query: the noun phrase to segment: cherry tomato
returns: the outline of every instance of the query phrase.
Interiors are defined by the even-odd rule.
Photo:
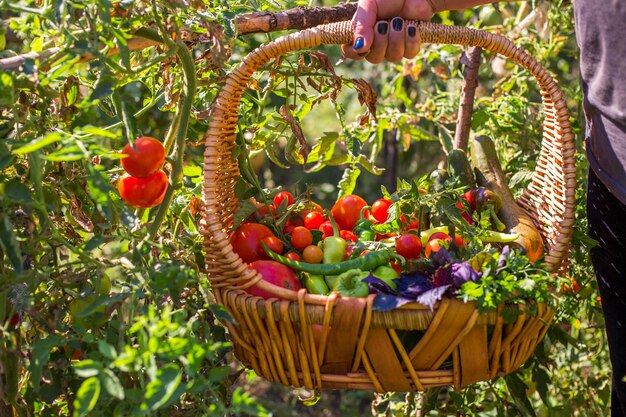
[[[357,237],[352,231],[348,230],[341,230],[339,234],[340,237],[349,242],[355,242],[359,239]]]
[[[301,227],[305,224],[301,216],[297,214],[296,214],[292,216],[291,215],[289,220],[287,220],[283,229],[283,233],[286,234],[292,234],[294,229],[297,227]]]
[[[262,239],[262,242],[272,251],[276,253],[281,254],[283,253],[284,247],[283,242],[277,237],[273,235],[271,236],[267,236]]]
[[[316,211],[310,211],[304,218],[304,225],[307,229],[312,230],[318,230],[322,223],[326,220],[324,214]]]
[[[267,217],[270,216],[275,216],[276,214],[276,209],[274,205],[267,205],[259,204],[256,213],[255,211],[255,216],[258,221],[262,220]]]
[[[435,232],[429,237],[429,241],[437,239],[451,241],[452,239],[449,235],[444,232]]]
[[[420,256],[422,249],[422,243],[420,238],[416,235],[411,233],[407,233],[400,236],[396,239],[395,246],[396,253],[402,256],[406,259],[416,259]]]
[[[286,191],[282,191],[278,193],[274,196],[273,202],[275,207],[279,207],[281,203],[285,200],[287,200],[287,206],[289,206],[293,204],[295,200],[294,201],[294,197],[290,192]]]
[[[416,229],[420,228],[419,227],[419,220],[416,216],[412,215],[408,221],[407,221],[406,217],[403,213],[400,217],[400,219],[402,223],[405,230]]]
[[[338,200],[331,209],[331,213],[341,230],[353,230],[356,223],[360,218],[361,214],[361,209],[367,205],[366,201],[358,195],[347,195]]]
[[[317,264],[322,262],[323,258],[323,250],[315,245],[309,245],[304,249],[302,254],[302,258],[304,262]]]
[[[294,248],[298,250],[304,250],[308,246],[312,244],[313,238],[312,234],[310,230],[303,226],[296,226],[291,234],[291,241]]]
[[[430,241],[426,244],[425,251],[425,256],[426,258],[430,258],[431,254],[434,253],[438,252],[442,247],[446,247],[446,241],[441,239],[435,239],[433,240],[428,240]]]
[[[374,219],[379,223],[383,223],[387,221],[388,217],[388,210],[392,203],[391,201],[387,199],[382,198],[375,201],[372,205],[371,213]]]
[[[269,259],[261,243],[263,239],[270,236],[274,236],[272,232],[267,226],[256,223],[247,223],[239,226],[230,236],[229,241],[233,248],[233,251],[239,255],[244,262],[249,263],[261,259]]]
[[[333,236],[334,233],[331,221],[325,221],[320,225],[318,229],[323,232],[323,237]]]
[[[161,142],[154,138],[150,137],[141,137],[135,140],[134,149],[130,144],[126,144],[122,150],[122,154],[127,155],[120,161],[124,170],[131,175],[135,177],[147,177],[157,172],[163,165],[165,158],[165,151]]]
[[[168,178],[164,171],[160,170],[155,173],[146,177],[135,177],[128,174],[123,175],[119,180],[117,185],[120,196],[129,205],[140,208],[151,208],[161,203],[165,195],[168,185]]]
[[[302,258],[298,253],[291,251],[284,255],[284,256],[289,259],[296,261],[302,261]]]
[[[307,217],[305,216],[311,212],[313,212],[324,213],[324,209],[319,204],[312,201],[307,201],[303,204],[303,208],[299,211],[299,214],[303,217]]]
[[[470,225],[474,223],[474,222],[471,216],[465,209],[462,202],[458,201],[460,202],[457,202],[457,208],[461,209],[462,210],[461,215],[462,218]]]

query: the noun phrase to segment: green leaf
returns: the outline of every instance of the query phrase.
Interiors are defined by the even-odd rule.
[[[101,381],[107,393],[116,398],[120,400],[125,400],[125,393],[124,388],[116,374],[109,369],[105,369],[100,376]]]
[[[339,183],[340,192],[337,198],[352,194],[356,186],[356,182],[361,172],[358,168],[350,167],[344,171],[342,178]]]
[[[100,380],[96,377],[92,377],[83,381],[76,395],[74,402],[74,417],[79,417],[86,416],[94,409],[100,395],[101,389]]]
[[[524,415],[535,417],[537,416],[526,394],[527,386],[522,380],[517,373],[506,375],[505,379],[507,387],[513,398],[518,406],[524,413]]]
[[[0,107],[10,107],[15,105],[15,95],[14,88],[13,79],[10,74],[0,71]]]
[[[117,353],[115,348],[104,340],[100,339],[99,341],[98,339],[98,349],[102,355],[108,359],[109,359],[113,360],[117,358]]]
[[[62,343],[63,339],[60,335],[49,335],[48,337],[38,340],[32,345],[31,352],[31,358],[29,368],[31,375],[30,380],[35,390],[39,389],[43,367],[48,364],[50,353],[53,348],[58,347]]]
[[[0,185],[0,191],[3,191],[2,196],[11,202],[20,204],[31,205],[34,203],[31,190],[18,179],[13,179],[5,183]]]
[[[142,411],[154,411],[166,404],[170,400],[180,384],[182,376],[182,372],[176,364],[166,364],[156,371],[156,379],[152,381],[146,386],[146,390],[143,402],[140,407]]]
[[[85,359],[74,364],[73,368],[76,375],[82,378],[87,378],[91,377],[96,376],[100,373],[102,369],[102,365],[101,363],[91,359]]]
[[[63,139],[65,135],[58,132],[50,132],[44,136],[36,139],[28,143],[17,149],[13,150],[12,154],[27,154],[44,147],[48,145],[59,141]]]
[[[0,224],[0,246],[13,265],[16,274],[21,274],[23,271],[21,251],[14,232],[14,228],[7,217],[4,215]]]

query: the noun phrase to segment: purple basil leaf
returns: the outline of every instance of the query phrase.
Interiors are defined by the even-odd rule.
[[[431,311],[432,311],[436,302],[440,301],[443,296],[450,287],[449,285],[444,285],[446,286],[437,287],[425,292],[418,297],[416,301],[421,304],[429,307]]]
[[[384,281],[374,276],[370,273],[366,278],[362,279],[362,282],[368,283],[369,289],[369,294],[388,294],[397,295],[397,292],[393,289]]]
[[[408,273],[402,273],[399,278],[394,281],[397,285],[397,290],[400,294],[408,289],[408,288],[416,285],[431,288],[432,285],[428,276],[416,271]]]
[[[452,257],[450,253],[445,247],[441,247],[438,251],[432,254],[431,257],[433,263],[436,267],[439,266],[443,266],[452,262]]]
[[[375,298],[372,305],[372,311],[389,311],[408,303],[413,302],[413,300],[408,299],[387,294],[378,293]]]
[[[510,252],[510,247],[507,245],[502,248],[498,261],[498,268],[503,268],[506,264],[506,260],[507,256]]]
[[[446,285],[450,285],[453,283],[453,279],[450,266],[442,266],[437,269],[433,277],[433,283],[435,287],[440,287]]]
[[[480,272],[476,272],[468,262],[464,261],[465,262],[455,263],[450,266],[450,270],[453,286],[458,289],[466,282],[471,281],[476,282],[480,278],[482,274]]]

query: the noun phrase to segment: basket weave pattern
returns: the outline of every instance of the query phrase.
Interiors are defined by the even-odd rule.
[[[309,294],[303,289],[296,293],[272,286],[265,288],[277,295],[277,299],[266,300],[248,295],[242,290],[254,284],[265,285],[260,276],[240,259],[228,242],[228,234],[237,205],[234,188],[239,173],[236,160],[232,157],[240,99],[253,73],[272,59],[292,51],[311,48],[324,44],[344,44],[353,42],[353,28],[349,21],[315,27],[282,37],[251,52],[229,76],[217,98],[210,125],[205,138],[202,232],[205,238],[204,246],[207,270],[217,302],[224,304],[235,322],[226,324],[234,344],[236,356],[245,364],[270,381],[313,389],[345,388],[374,390],[379,392],[423,390],[433,386],[452,385],[457,389],[477,381],[489,379],[512,372],[526,361],[545,334],[555,312],[539,304],[538,315],[520,314],[514,323],[504,324],[499,313],[480,314],[472,303],[467,304],[455,299],[444,299],[432,310],[415,302],[389,312],[372,311],[373,295],[362,299],[342,297],[335,293],[325,296]],[[544,116],[542,147],[531,182],[518,201],[535,222],[546,243],[546,263],[555,272],[567,261],[574,219],[575,153],[574,138],[565,101],[554,80],[537,61],[506,38],[479,30],[419,22],[417,28],[421,42],[475,46],[501,54],[527,69],[535,78],[541,88]],[[419,341],[411,343],[403,339],[407,331],[420,335]]]

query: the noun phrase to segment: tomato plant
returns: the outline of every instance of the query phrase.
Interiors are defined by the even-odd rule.
[[[353,195],[348,195],[341,198],[335,203],[331,210],[332,215],[340,229],[345,230],[353,230],[356,223],[361,218],[361,211],[368,203],[360,196],[352,194]]]
[[[141,137],[135,140],[134,147],[129,143],[124,146],[121,153],[126,156],[120,161],[124,170],[129,174],[135,177],[147,177],[157,172],[162,166],[165,160],[165,151],[162,143],[153,137]]]
[[[118,181],[118,190],[121,197],[126,203],[134,207],[141,208],[150,208],[158,205],[162,202],[168,187],[168,178],[164,171],[160,170],[153,174],[145,177],[137,177],[126,174],[121,177]]]

